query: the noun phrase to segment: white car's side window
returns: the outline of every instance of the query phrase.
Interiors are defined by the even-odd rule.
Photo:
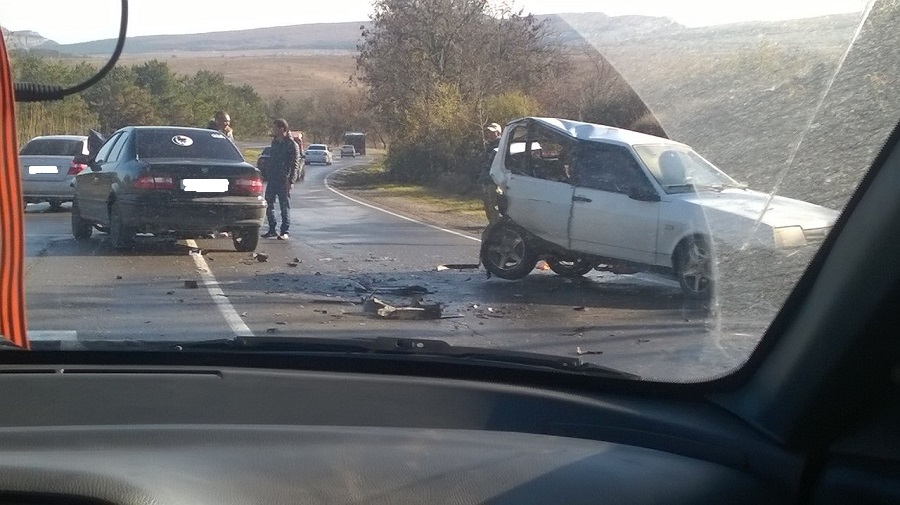
[[[575,151],[577,146],[575,140],[561,135],[539,126],[532,126],[531,130],[525,126],[518,126],[511,137],[506,158],[506,168],[514,173],[555,182],[570,182]]]
[[[626,194],[635,189],[645,190],[651,188],[650,184],[637,162],[627,149],[617,146],[599,143],[584,143],[579,152],[575,165],[575,182],[577,186],[592,189]]]

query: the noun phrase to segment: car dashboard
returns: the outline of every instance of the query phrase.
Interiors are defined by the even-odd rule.
[[[0,390],[6,405],[0,426],[0,503],[213,504],[285,503],[779,503],[791,494],[788,475],[796,475],[799,459],[778,457],[766,439],[721,409],[699,400],[687,408],[671,400],[609,394],[589,395],[486,382],[346,372],[227,368],[17,365],[0,369]]]

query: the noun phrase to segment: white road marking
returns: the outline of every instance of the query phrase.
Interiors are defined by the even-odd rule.
[[[373,205],[353,198],[331,187],[328,181],[328,177],[341,170],[338,170],[325,177],[324,182],[326,188],[336,194],[344,198],[353,202],[384,213],[401,219],[454,235],[481,243],[480,239],[460,232],[440,227],[411,218]]]
[[[30,341],[73,341],[77,340],[77,331],[71,330],[27,330],[27,339]]]
[[[250,337],[255,336],[236,311],[220,287],[218,282],[212,273],[210,268],[203,256],[198,254],[192,256],[197,266],[203,280],[204,284],[219,310],[230,327],[235,336],[246,337]],[[200,249],[194,240],[190,239],[185,241],[188,246],[195,249]]]

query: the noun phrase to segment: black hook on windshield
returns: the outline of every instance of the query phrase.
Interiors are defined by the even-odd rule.
[[[61,86],[35,83],[15,83],[15,101],[20,102],[35,102],[60,100],[68,96],[85,90],[99,81],[114,67],[120,56],[123,49],[126,37],[128,17],[128,0],[121,0],[121,15],[120,28],[117,43],[110,59],[94,76],[79,84],[68,88],[62,88]]]

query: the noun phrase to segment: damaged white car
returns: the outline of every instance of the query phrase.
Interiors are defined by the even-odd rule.
[[[685,144],[628,130],[561,119],[525,118],[511,122],[504,131],[490,174],[503,196],[501,203],[502,218],[491,223],[483,234],[481,261],[490,274],[510,280],[526,277],[543,258],[558,275],[578,277],[596,268],[621,273],[649,270],[675,276],[688,298],[707,298],[712,294],[716,281],[715,251],[787,250],[822,241],[838,216],[836,211],[806,202],[752,191],[725,174]]]

